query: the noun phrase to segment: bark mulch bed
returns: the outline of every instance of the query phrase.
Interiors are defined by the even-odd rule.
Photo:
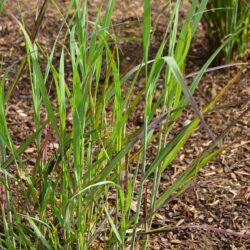
[[[152,249],[228,249],[237,250],[250,249],[250,239],[240,237],[244,232],[250,234],[250,209],[249,205],[250,197],[249,179],[250,175],[250,126],[249,121],[250,115],[249,113],[232,129],[223,142],[233,144],[207,165],[198,175],[194,183],[181,195],[165,204],[157,215],[153,223],[154,229],[166,226],[174,229],[149,235],[149,244]],[[21,78],[15,90],[8,103],[8,125],[16,146],[20,145],[31,133],[34,129],[31,91],[27,71]],[[234,119],[249,106],[250,86],[250,71],[249,65],[219,104],[242,103],[230,108],[218,109],[207,117],[207,121],[213,132],[217,135]],[[20,59],[25,53],[25,44],[20,30],[17,24],[9,14],[0,14],[0,55],[3,60],[2,70],[6,68]],[[160,192],[166,189],[170,184],[206,146],[209,140],[205,132],[200,128],[193,135],[185,146],[182,152],[164,174],[161,181]],[[117,35],[140,38],[140,22],[143,11],[141,0],[127,1],[119,0],[113,18],[113,24],[119,24],[116,28]],[[240,69],[232,68],[205,74],[194,98],[201,107],[208,103],[224,85],[238,73]],[[48,10],[37,38],[40,43],[44,48],[49,49],[58,33],[62,19],[56,10],[51,6]],[[206,39],[203,25],[199,29],[199,34],[194,41],[187,63],[187,72],[194,72],[201,67],[209,53],[206,49]],[[140,62],[142,54],[141,41],[124,41],[121,45],[121,70],[124,74],[132,67]],[[166,25],[165,16],[160,14],[166,1],[157,1],[157,4],[153,4],[153,20],[156,25],[151,52],[151,57],[155,53]],[[20,2],[27,28],[32,26],[37,8],[37,2],[24,0]],[[29,148],[22,157],[26,166],[31,172],[36,159],[34,148]],[[141,103],[131,119],[130,127],[140,126],[141,114],[140,107]],[[187,108],[179,122],[179,126],[193,117],[192,112]],[[89,14],[94,18],[99,0],[93,0],[89,5]],[[11,13],[18,15],[18,8],[16,2],[11,0],[9,4]],[[13,80],[18,63],[16,63],[10,75],[9,83]],[[17,201],[21,207],[23,202],[18,200],[18,195],[13,185],[13,194],[17,197]],[[67,1],[60,1],[59,5],[65,10],[67,5]],[[143,78],[138,83],[137,89],[143,88]],[[239,63],[247,59],[238,59]],[[51,144],[51,149],[56,146]]]

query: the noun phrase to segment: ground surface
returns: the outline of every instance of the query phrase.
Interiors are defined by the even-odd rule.
[[[248,114],[231,130],[224,142],[233,144],[204,168],[198,176],[195,183],[183,194],[176,199],[172,200],[163,207],[154,222],[155,228],[165,226],[183,226],[192,224],[197,225],[204,225],[233,230],[239,232],[250,232],[250,209],[249,205],[250,197],[249,179],[250,175],[250,127]],[[250,249],[250,241],[239,237],[197,229],[188,230],[181,228],[176,231],[150,235],[149,242],[152,249]],[[8,124],[16,145],[20,144],[31,132],[34,127],[31,107],[32,101],[28,78],[26,73],[20,80],[8,104]],[[248,66],[221,102],[223,104],[244,101],[242,105],[232,108],[219,110],[208,116],[207,121],[213,132],[217,135],[249,105],[250,87],[250,71]],[[3,59],[3,69],[18,61],[25,53],[25,45],[20,31],[17,24],[9,14],[0,14],[0,55]],[[113,19],[113,24],[119,24],[116,33],[132,37],[140,37],[140,28],[139,24],[143,10],[141,1],[124,1],[120,0],[117,4]],[[182,152],[172,165],[164,174],[161,181],[161,190],[165,189],[174,179],[201,151],[209,140],[203,130],[199,128],[188,142]],[[242,70],[235,67],[230,69],[209,73],[203,78],[195,97],[201,107],[208,103],[222,87],[237,73]],[[45,48],[50,48],[54,41],[60,27],[61,21],[60,15],[51,7],[47,13],[38,37],[40,44]],[[189,72],[193,72],[200,68],[207,56],[206,42],[202,25],[199,29],[200,34],[194,41],[187,63]],[[131,41],[121,44],[122,57],[121,71],[125,73],[140,61],[142,53],[141,41]],[[153,41],[151,53],[155,53],[165,26],[165,19],[163,15],[159,15],[164,8],[164,1],[157,1],[153,11],[153,22],[158,23]],[[31,27],[35,16],[37,5],[36,1],[22,0],[20,5],[23,11],[27,27]],[[33,149],[26,151],[23,157],[26,167],[32,169],[34,164]],[[139,105],[138,110],[131,121],[131,127],[140,125],[141,114]],[[99,0],[92,0],[90,4],[90,16],[94,14]],[[185,115],[180,122],[180,127],[183,122],[192,118],[191,110],[186,110]],[[10,11],[17,14],[17,6],[16,1],[10,1]],[[9,78],[13,79],[18,63],[14,67]],[[60,6],[65,9],[68,1],[60,1]],[[143,81],[139,81],[137,89],[143,88]],[[131,22],[122,25],[126,20]]]

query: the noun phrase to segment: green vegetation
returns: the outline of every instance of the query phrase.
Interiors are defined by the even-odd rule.
[[[2,11],[7,1],[8,0],[1,0],[0,3],[0,13]]]
[[[240,30],[241,30],[237,37],[230,42],[223,50],[225,57],[226,62],[232,61],[231,60],[235,51],[240,56],[244,55],[246,49],[250,47],[250,31],[249,33],[250,25],[250,2],[246,0],[214,0],[209,2],[207,7],[209,11],[205,13],[205,18],[208,25],[208,34],[210,38],[211,46],[217,46],[219,41],[221,41],[232,34]]]
[[[217,54],[224,48],[231,51],[237,29],[231,29],[231,34],[213,54],[188,86],[184,80],[186,59],[191,43],[203,14],[206,10],[208,1],[193,1],[181,27],[179,14],[181,1],[177,0],[171,7],[168,26],[155,58],[151,59],[149,53],[151,37],[151,0],[144,0],[143,33],[143,61],[124,75],[120,75],[120,65],[118,40],[110,27],[115,1],[109,0],[103,17],[99,11],[94,22],[89,22],[87,12],[87,1],[72,0],[62,25],[62,30],[65,30],[65,42],[61,49],[59,67],[53,64],[56,49],[60,48],[56,39],[50,54],[45,51],[34,41],[35,33],[29,34],[21,23],[17,20],[25,38],[27,53],[10,88],[5,93],[4,89],[10,67],[0,79],[0,115],[1,183],[4,187],[7,203],[2,206],[0,245],[0,249],[88,249],[101,236],[107,248],[125,249],[129,244],[133,250],[139,236],[144,238],[144,249],[147,244],[147,236],[140,236],[141,232],[149,231],[155,215],[171,196],[185,189],[203,166],[223,150],[224,146],[217,146],[228,130],[225,131],[216,139],[203,118],[223,95],[227,89],[236,79],[230,82],[220,92],[201,112],[192,97],[202,77]],[[20,147],[16,148],[6,122],[6,110],[9,99],[26,64],[29,71],[32,94],[35,131]],[[158,192],[162,174],[170,165],[200,123],[211,138],[211,143],[170,187],[162,192]],[[144,126],[136,131],[130,131],[127,127],[128,120],[135,110],[140,101],[144,103]],[[37,153],[36,163],[32,174],[28,173],[21,158],[22,153],[35,142]],[[187,105],[191,106],[197,117],[177,132],[174,125]],[[42,156],[46,146],[46,140],[53,135],[60,147],[45,160]],[[20,189],[19,199],[24,200],[22,209],[13,202],[12,182],[17,182]],[[134,96],[139,74],[145,75],[145,89]],[[51,76],[56,94],[57,106],[53,105],[48,88]],[[154,101],[159,78],[165,74],[163,89],[160,96]],[[71,63],[72,84],[67,81],[65,66],[66,57]],[[150,165],[148,148],[154,144],[157,149],[157,153]],[[46,0],[36,25],[40,25],[47,2]],[[72,114],[72,131],[67,130],[69,114]],[[152,182],[150,190],[145,198],[148,179]],[[41,119],[41,111],[46,109],[47,119]],[[45,68],[41,67],[39,56],[47,63]],[[104,69],[105,81],[101,81],[101,73]],[[148,199],[149,203],[148,207],[144,207],[144,199]],[[246,34],[244,29],[240,34]],[[132,211],[132,205],[137,207]]]

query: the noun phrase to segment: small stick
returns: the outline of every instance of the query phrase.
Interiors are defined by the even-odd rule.
[[[140,234],[144,235],[151,234],[156,234],[165,232],[169,232],[183,230],[201,229],[206,231],[210,231],[221,234],[225,234],[245,239],[250,240],[250,235],[249,233],[239,232],[229,229],[219,228],[212,226],[204,224],[200,224],[202,225],[191,225],[181,226],[169,228],[161,228],[154,230],[146,232],[141,232]]]

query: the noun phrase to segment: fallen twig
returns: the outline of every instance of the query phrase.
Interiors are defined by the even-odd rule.
[[[183,230],[201,229],[207,231],[211,231],[216,233],[225,234],[245,239],[250,240],[250,233],[240,232],[229,229],[219,228],[212,226],[204,224],[200,224],[202,225],[191,225],[181,226],[169,228],[160,228],[155,230],[144,232],[139,233],[144,235],[151,234],[156,234],[166,232],[164,233],[169,232]]]

